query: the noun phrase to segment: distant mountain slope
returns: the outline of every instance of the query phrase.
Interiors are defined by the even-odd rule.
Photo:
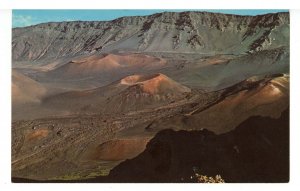
[[[209,54],[222,53],[226,54],[250,52],[281,46],[288,46],[289,40],[289,13],[278,13],[254,16],[242,16],[203,12],[166,12],[145,16],[122,17],[111,21],[82,21],[51,23],[46,23],[28,27],[20,28],[14,28],[12,34],[12,55],[13,61],[26,61],[62,58],[60,57],[88,54],[96,52],[131,51],[146,52],[182,52],[189,53],[193,52]]]
[[[179,69],[166,71],[165,73],[173,79],[181,83],[190,87],[199,87],[203,89],[213,90],[217,90],[229,87],[250,77],[258,75],[269,75],[281,73],[289,73],[289,58],[290,56],[288,47],[280,47],[280,48],[264,50],[254,53],[248,55],[244,55],[231,59],[221,59],[223,62],[215,64],[209,64],[210,61],[215,59],[209,58],[200,62],[195,61],[194,63],[184,65],[184,67]]]

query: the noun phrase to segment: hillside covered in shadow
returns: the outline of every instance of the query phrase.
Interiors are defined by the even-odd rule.
[[[112,180],[122,182],[190,182],[190,177],[195,169],[203,174],[211,176],[219,174],[224,178],[226,182],[289,182],[289,113],[287,109],[279,119],[272,119],[268,117],[252,117],[240,124],[234,131],[221,135],[217,135],[204,129],[203,131],[182,131],[164,130],[158,133],[149,143],[145,151],[134,159],[125,161],[111,171],[108,181]]]

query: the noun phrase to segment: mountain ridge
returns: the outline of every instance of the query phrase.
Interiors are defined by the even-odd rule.
[[[245,16],[204,12],[166,12],[145,16],[122,17],[111,21],[86,21],[56,22],[44,23],[27,27],[13,29],[12,48],[13,61],[39,61],[47,59],[54,59],[79,55],[84,55],[96,53],[106,53],[122,51],[135,52],[150,52],[154,51],[179,53],[177,52],[210,53],[240,53],[253,52],[276,47],[283,42],[286,43],[289,31],[289,13],[285,12],[253,16]]]

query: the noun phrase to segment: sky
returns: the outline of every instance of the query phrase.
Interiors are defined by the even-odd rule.
[[[175,12],[188,11],[203,11],[223,13],[231,14],[246,15],[257,15],[271,13],[282,12],[286,12],[289,10],[261,10],[263,9],[255,10],[204,10],[200,9],[194,10],[178,10],[180,9],[172,10],[165,10],[159,9],[161,10],[13,10],[12,23],[12,28],[18,27],[22,27],[48,22],[73,21],[79,21],[77,20],[86,21],[106,21],[115,19],[120,17],[127,16],[138,16],[149,15],[162,12],[169,11]]]

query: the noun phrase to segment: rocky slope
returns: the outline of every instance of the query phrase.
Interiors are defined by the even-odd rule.
[[[225,134],[217,135],[207,130],[197,131],[184,131],[164,130],[158,133],[147,145],[146,150],[136,157],[125,161],[120,164],[113,169],[107,177],[99,177],[91,179],[70,181],[71,180],[41,181],[45,182],[143,182],[192,182],[196,180],[190,178],[195,172],[210,176],[221,175],[225,182],[260,182],[264,183],[279,182],[289,182],[289,112],[287,108],[278,119],[274,119],[267,117],[254,116],[241,123],[235,130]],[[30,179],[12,178],[12,182],[39,182]]]
[[[146,16],[123,17],[110,21],[97,21],[89,22],[83,21],[47,23],[21,28],[14,28],[12,35],[12,55],[13,61],[27,61],[48,60],[71,56],[101,52],[127,51],[150,52],[168,52],[213,54],[217,53],[230,54],[236,54],[255,51],[287,45],[289,41],[289,13],[280,13],[252,16],[242,16],[203,12],[165,12]]]

